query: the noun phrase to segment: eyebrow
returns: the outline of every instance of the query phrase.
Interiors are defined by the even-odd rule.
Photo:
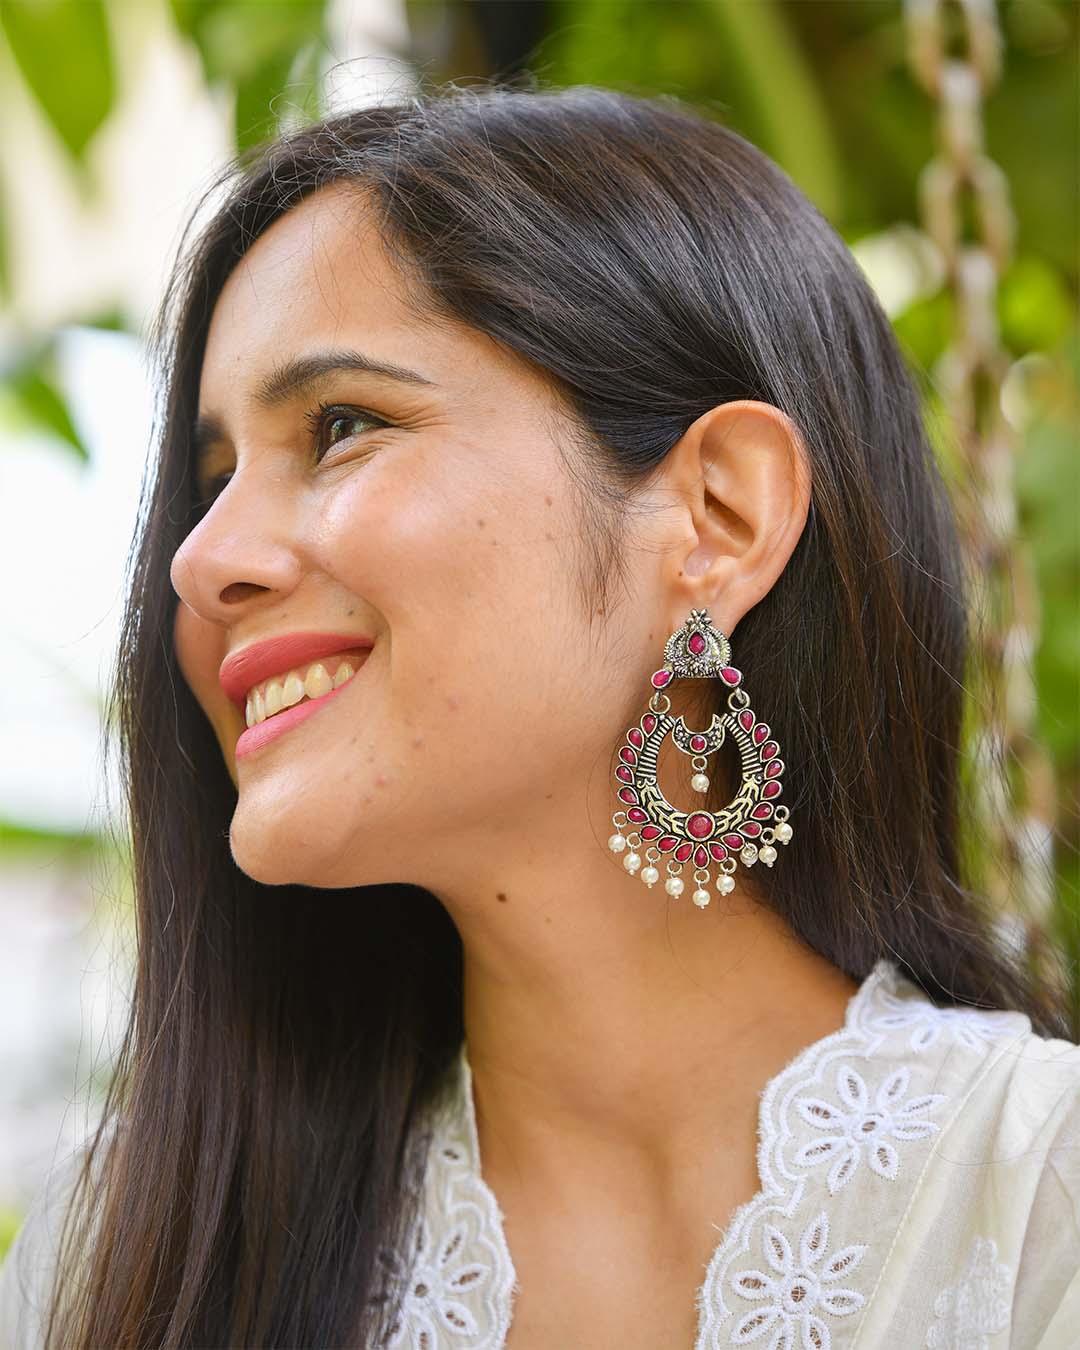
[[[366,373],[409,385],[423,387],[437,387],[435,382],[415,371],[396,364],[379,360],[354,350],[342,349],[318,352],[284,361],[271,369],[256,385],[250,400],[255,409],[268,410],[280,405],[330,375],[344,371]],[[214,413],[198,416],[193,429],[194,454],[197,462],[211,445],[226,438],[223,422]]]

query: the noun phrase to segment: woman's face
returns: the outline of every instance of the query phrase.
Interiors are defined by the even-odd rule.
[[[577,559],[589,553],[556,443],[555,396],[527,366],[472,329],[423,323],[406,308],[404,287],[350,191],[329,187],[307,199],[261,235],[230,276],[213,311],[201,376],[198,413],[207,428],[198,477],[210,506],[172,559],[171,578],[179,597],[174,636],[181,670],[216,732],[239,796],[231,827],[231,852],[240,868],[261,882],[337,886],[393,881],[429,884],[499,843],[557,835],[562,814],[581,825],[587,779],[607,798],[612,748],[639,708],[667,633],[652,633],[647,611],[620,636],[619,648],[642,656],[621,678],[595,643],[578,585]],[[414,372],[409,380],[347,367],[303,383],[288,376],[289,367],[344,352]],[[291,707],[245,736],[247,696],[260,711],[276,705],[275,682]],[[253,666],[243,659],[247,648],[281,639]],[[239,654],[227,692],[218,677],[222,662]],[[314,647],[289,642],[314,633],[326,638]],[[593,824],[603,846],[610,824]]]

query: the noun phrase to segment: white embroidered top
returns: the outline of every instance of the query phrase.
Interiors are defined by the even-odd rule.
[[[760,1098],[757,1158],[760,1189],[726,1222],[697,1293],[698,1330],[693,1350],[756,1344],[763,1350],[917,1350],[1080,1350],[1080,1045],[1036,1036],[1024,1013],[938,1007],[887,959],[881,959],[850,1000],[842,1029],[808,1046],[770,1080]],[[518,1283],[497,1200],[481,1174],[469,1061],[464,1045],[433,1117],[427,1182],[411,1272],[395,1254],[387,1263],[408,1286],[400,1318],[382,1344],[388,1350],[499,1350],[507,1340]]]
[[[1080,1346],[1080,1045],[1036,1036],[1023,1013],[937,1007],[888,960],[881,959],[848,1003],[844,1028],[806,1047],[767,1084],[759,1103],[757,1164],[761,1189],[731,1216],[717,1215],[719,1238],[698,1292],[696,1350],[752,1344],[763,1350],[1078,1350]],[[405,1290],[401,1314],[380,1350],[501,1350],[509,1334],[518,1282],[497,1199],[482,1178],[467,1048],[463,1047],[426,1122],[428,1171],[413,1251],[383,1254],[389,1278]],[[0,1273],[0,1348],[38,1350],[57,1206],[42,1195],[27,1218]]]

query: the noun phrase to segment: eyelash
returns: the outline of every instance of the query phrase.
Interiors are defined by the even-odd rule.
[[[313,438],[317,438],[323,427],[329,420],[363,420],[372,423],[376,428],[391,426],[389,422],[365,410],[344,405],[328,404],[320,402],[305,415],[304,420]],[[208,481],[209,496],[195,509],[206,510],[231,477],[231,473],[217,474]],[[316,460],[317,464],[325,457],[325,453]]]
[[[385,427],[389,425],[386,421],[364,410],[341,405],[320,403],[305,415],[305,422],[313,437],[317,437],[327,420],[366,420],[380,427]],[[331,413],[335,414],[334,419],[328,419]]]

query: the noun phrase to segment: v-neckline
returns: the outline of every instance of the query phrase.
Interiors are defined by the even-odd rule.
[[[864,1010],[878,986],[884,983],[894,989],[903,979],[893,960],[882,956],[848,999],[842,1027],[807,1044],[767,1081],[758,1099],[756,1160],[757,1188],[752,1196],[732,1212],[706,1265],[705,1274],[693,1299],[697,1317],[693,1350],[706,1350],[708,1311],[705,1297],[716,1272],[727,1259],[735,1241],[753,1214],[777,1195],[776,1185],[771,1185],[768,1158],[775,1135],[774,1104],[782,1089],[824,1052],[858,1035]],[[469,1164],[474,1184],[487,1203],[492,1225],[491,1239],[508,1271],[510,1290],[517,1289],[517,1272],[506,1236],[504,1216],[495,1193],[483,1177],[472,1080],[467,1043],[463,1041],[456,1059],[459,1104],[464,1114],[465,1132],[470,1152]],[[512,1323],[512,1292],[507,1327]]]

